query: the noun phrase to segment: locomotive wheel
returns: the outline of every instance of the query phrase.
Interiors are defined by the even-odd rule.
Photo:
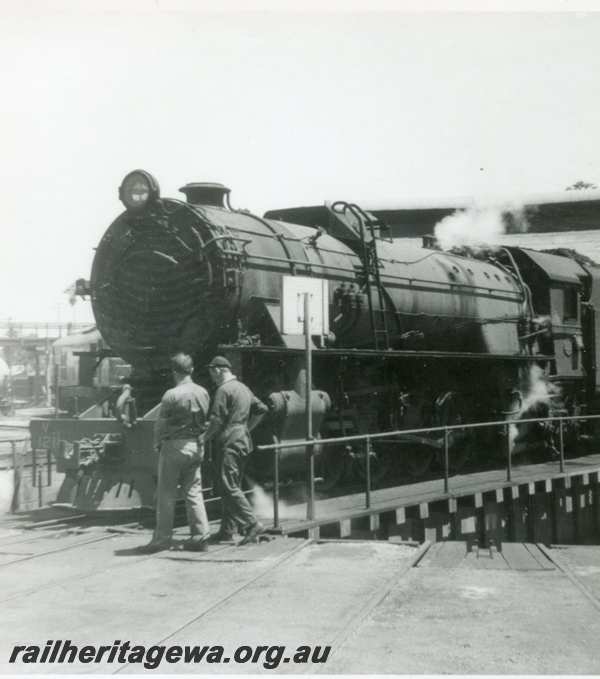
[[[370,457],[370,465],[371,487],[379,486],[384,480],[394,476],[394,471],[396,466],[393,452],[390,447],[381,443],[373,445]],[[366,464],[364,447],[362,447],[359,454],[355,453],[354,460],[354,474],[363,484],[366,480]]]
[[[401,455],[403,471],[412,478],[418,478],[423,476],[429,469],[434,458],[435,454],[434,449],[429,446],[416,444],[409,447],[403,448]]]
[[[345,447],[333,446],[324,446],[316,461],[316,476],[321,479],[318,483],[318,491],[327,492],[342,484],[348,468],[348,454]]]
[[[448,431],[448,464],[450,473],[456,473],[463,469],[473,456],[474,448],[474,436],[472,430],[459,430]],[[466,405],[460,394],[450,391],[437,397],[435,405],[436,411],[436,425],[445,426],[459,425],[468,421],[466,415]],[[443,469],[444,463],[444,451],[443,446],[440,452],[440,461]],[[443,444],[443,434],[441,440]]]
[[[449,437],[449,471],[452,473],[457,473],[463,469],[468,462],[472,459],[474,451],[474,444],[473,437],[466,431],[458,431]]]

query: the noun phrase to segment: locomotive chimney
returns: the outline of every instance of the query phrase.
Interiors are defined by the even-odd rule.
[[[218,183],[197,182],[193,183],[189,183],[179,189],[186,196],[187,202],[197,205],[203,205],[214,206],[224,208],[229,208],[229,197],[230,189],[222,184]]]
[[[422,236],[422,247],[426,249],[430,249],[441,250],[440,245],[436,236],[429,234]]]

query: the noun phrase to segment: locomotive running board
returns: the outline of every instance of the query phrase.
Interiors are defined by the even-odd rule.
[[[383,350],[342,348],[318,348],[313,350],[313,355],[322,356],[346,356],[396,358],[452,359],[461,360],[468,360],[534,362],[555,360],[555,356],[547,355],[523,355],[501,354],[488,354],[465,352],[431,351],[398,350],[388,349]],[[300,355],[304,352],[303,348],[276,346],[224,345],[219,345],[219,351],[238,351],[243,353],[286,354]]]

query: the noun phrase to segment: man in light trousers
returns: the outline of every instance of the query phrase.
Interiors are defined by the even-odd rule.
[[[156,516],[156,525],[152,541],[139,550],[145,553],[155,553],[170,548],[178,484],[183,489],[191,538],[184,544],[185,548],[194,551],[206,551],[210,532],[202,490],[201,464],[204,453],[204,447],[199,439],[204,429],[209,406],[209,397],[206,390],[192,381],[193,362],[189,354],[179,353],[171,358],[172,373],[176,386],[166,392],[162,398],[159,415],[155,428],[155,439],[160,449],[158,473]]]

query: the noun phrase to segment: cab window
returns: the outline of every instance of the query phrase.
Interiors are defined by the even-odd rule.
[[[578,318],[578,290],[574,287],[569,287],[564,289],[564,297],[563,320],[566,321],[576,321]]]

